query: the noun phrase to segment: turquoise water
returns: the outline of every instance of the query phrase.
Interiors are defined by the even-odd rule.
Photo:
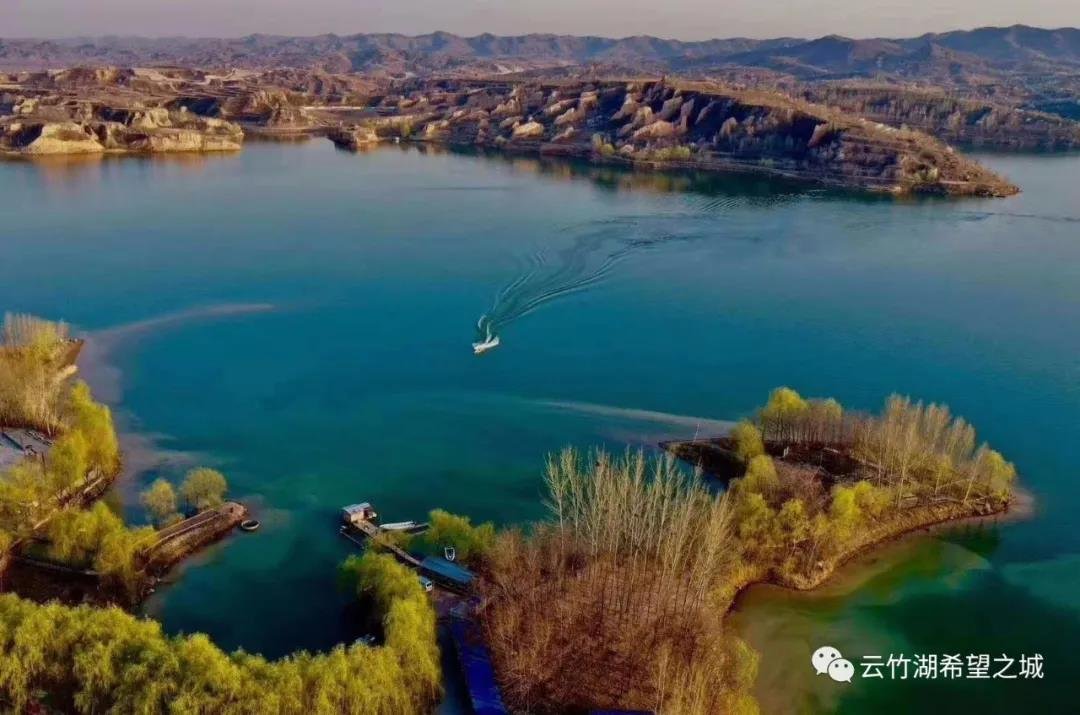
[[[92,336],[83,371],[118,409],[133,473],[121,488],[131,519],[141,519],[135,494],[156,476],[176,477],[193,464],[215,465],[229,476],[233,494],[252,505],[265,525],[256,535],[237,535],[189,564],[146,608],[172,631],[207,631],[221,644],[276,656],[298,648],[322,649],[353,635],[347,597],[335,590],[335,565],[350,551],[335,531],[337,508],[370,499],[389,520],[417,518],[436,506],[507,524],[539,516],[543,455],[567,444],[652,445],[658,438],[707,432],[748,412],[777,384],[875,409],[892,390],[948,403],[1013,460],[1039,503],[1035,519],[983,533],[923,539],[881,558],[882,567],[810,597],[756,591],[746,598],[735,624],[763,653],[760,693],[770,711],[906,712],[918,707],[975,705],[992,712],[1069,710],[1068,676],[1080,674],[1071,646],[1080,636],[1079,530],[1080,292],[1080,157],[987,157],[987,161],[1025,189],[1016,199],[958,201],[867,198],[753,179],[627,174],[575,165],[390,148],[353,156],[320,141],[299,145],[253,144],[236,156],[59,164],[0,163],[0,307],[68,320]],[[848,652],[1042,652],[1048,680],[1031,683],[824,682],[810,677],[809,652],[826,642]],[[478,358],[470,351],[478,319],[497,305],[535,308],[499,327],[503,346]]]

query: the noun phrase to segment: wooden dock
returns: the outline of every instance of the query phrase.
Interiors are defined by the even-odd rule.
[[[143,553],[146,570],[159,574],[165,571],[178,561],[199,548],[224,536],[243,520],[247,513],[244,506],[236,502],[227,502],[217,507],[206,510],[156,532],[156,539]]]
[[[206,527],[209,523],[223,518],[229,521],[237,521],[245,515],[246,511],[243,506],[236,502],[226,502],[220,506],[206,510],[158,531],[157,540],[151,549],[157,549],[174,540]]]
[[[355,544],[362,547],[366,546],[362,540],[356,538],[350,531],[359,532],[369,539],[377,538],[380,534],[385,533],[380,527],[368,521],[358,521],[350,525],[343,525],[340,530],[341,534]],[[421,568],[421,562],[395,544],[383,542],[379,545],[395,556],[399,561],[406,565],[417,569]]]
[[[466,569],[450,561],[438,557],[426,556],[414,556],[397,544],[393,538],[381,538],[385,535],[404,533],[397,528],[389,528],[381,526],[376,522],[377,514],[369,501],[343,507],[343,524],[339,530],[340,534],[361,548],[366,549],[374,539],[379,549],[388,551],[401,563],[411,568],[444,589],[465,595],[470,592],[474,575]],[[413,524],[413,522],[399,522],[392,525]],[[426,529],[427,524],[417,525]]]

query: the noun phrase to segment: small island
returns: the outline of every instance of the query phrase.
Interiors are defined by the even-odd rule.
[[[806,400],[789,388],[779,388],[757,414],[720,438],[666,444],[668,451],[718,474],[728,483],[718,490],[680,470],[669,455],[651,459],[639,452],[618,457],[567,450],[549,459],[546,480],[551,517],[527,531],[502,531],[483,549],[472,548],[484,599],[480,617],[506,697],[514,711],[555,712],[613,708],[684,713],[755,713],[758,707],[750,694],[756,671],[756,653],[724,628],[724,619],[741,589],[763,581],[803,590],[817,587],[854,555],[928,526],[1001,515],[1009,509],[1016,475],[1014,466],[986,445],[978,445],[974,429],[943,406],[892,396],[879,416],[847,412],[835,400]]]

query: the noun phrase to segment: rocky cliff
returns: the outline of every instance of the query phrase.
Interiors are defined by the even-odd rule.
[[[517,152],[580,157],[597,162],[764,173],[841,186],[889,192],[1000,196],[1018,189],[929,136],[772,91],[736,89],[715,83],[651,80],[416,79],[374,82],[361,78],[292,71],[216,73],[172,68],[144,70],[75,69],[0,79],[0,151],[11,154],[212,151],[238,150],[246,129],[253,133],[287,136],[326,133],[342,147],[357,149],[389,137]],[[840,104],[845,97],[835,93],[825,98]],[[866,100],[868,111],[878,105]]]
[[[131,150],[152,151],[186,150],[201,151],[236,148],[241,138],[236,125],[253,134],[268,136],[290,136],[320,132],[337,123],[333,115],[321,118],[309,116],[308,108],[351,107],[362,104],[378,85],[369,79],[354,75],[331,75],[323,72],[280,69],[263,72],[237,70],[215,73],[200,69],[171,67],[148,68],[78,67],[44,72],[26,72],[0,76],[0,124],[20,123],[41,125],[107,121],[130,125],[133,120],[148,136],[127,138],[115,127],[108,128],[115,140],[105,150],[117,150],[136,141]],[[54,127],[46,131],[70,135],[70,128]],[[133,115],[152,112],[151,122]],[[103,128],[94,126],[95,133],[102,134]],[[5,149],[13,150],[10,138]]]
[[[209,152],[238,150],[242,146],[243,132],[238,125],[220,119],[201,117],[185,111],[172,111],[162,108],[139,110],[98,107],[87,116],[77,116],[65,119],[52,116],[37,117],[33,111],[0,121],[0,152],[19,155],[118,153]]]
[[[399,136],[412,140],[492,148],[504,151],[580,157],[600,162],[619,162],[658,167],[681,167],[772,174],[832,185],[896,193],[929,193],[953,195],[1003,196],[1017,193],[1018,189],[975,162],[962,157],[945,144],[917,132],[896,129],[821,106],[766,92],[739,91],[705,83],[668,83],[660,81],[602,82],[549,82],[449,81],[417,82],[378,99],[370,109],[381,116],[356,123],[383,136]],[[399,118],[395,124],[387,123],[387,115]]]

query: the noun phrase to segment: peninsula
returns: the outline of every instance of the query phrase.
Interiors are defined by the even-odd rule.
[[[929,193],[947,195],[1008,196],[1019,190],[985,168],[925,134],[893,128],[775,93],[732,89],[711,83],[654,81],[533,82],[449,81],[416,83],[379,99],[371,108],[372,117],[359,117],[354,125],[335,129],[329,137],[342,146],[353,149],[390,137],[504,151],[570,157],[653,168],[678,168],[767,174],[828,185],[894,193]]]
[[[0,573],[4,576],[2,589],[40,600],[56,598],[69,602],[137,604],[151,591],[155,582],[174,565],[203,546],[224,536],[246,516],[243,505],[225,501],[226,478],[212,469],[194,469],[179,488],[185,514],[170,483],[160,478],[142,497],[154,526],[131,528],[101,500],[120,474],[122,457],[110,410],[94,400],[86,383],[76,380],[77,360],[84,341],[70,337],[66,324],[11,313],[4,317],[0,342]]]
[[[515,710],[550,713],[612,708],[695,714],[759,712],[750,690],[755,677],[757,656],[749,646],[725,628],[725,617],[739,592],[753,583],[768,582],[803,590],[818,587],[851,557],[905,534],[934,525],[1001,515],[1010,509],[1016,468],[985,444],[978,447],[974,429],[943,406],[892,396],[880,415],[849,413],[833,400],[806,400],[789,388],[779,388],[752,419],[739,423],[728,437],[668,445],[670,450],[696,463],[709,451],[729,481],[721,494],[687,479],[668,457],[650,461],[641,453],[615,458],[601,452],[585,455],[569,449],[549,460],[546,474],[550,518],[525,532],[509,531],[484,539],[482,526],[459,537],[482,575],[482,621],[505,695]]]
[[[756,583],[771,583],[798,590],[816,589],[852,558],[902,536],[936,526],[999,518],[1014,508],[1015,467],[987,445],[978,445],[974,428],[943,406],[892,395],[879,415],[852,413],[830,399],[805,399],[789,388],[778,388],[753,418],[738,423],[728,436],[667,443],[665,449],[701,469],[691,478],[668,456],[649,460],[642,451],[615,458],[602,451],[583,454],[571,448],[549,458],[546,475],[548,518],[523,530],[502,530],[437,510],[430,514],[430,529],[420,535],[382,533],[372,543],[408,563],[407,553],[451,549],[477,573],[478,606],[473,618],[487,645],[502,694],[513,712],[562,713],[617,709],[698,715],[759,712],[750,692],[756,669],[757,654],[726,628],[725,621],[738,593]],[[702,475],[722,479],[722,492],[703,484]]]
[[[177,490],[160,478],[141,496],[153,526],[130,527],[99,498],[119,474],[122,457],[109,408],[94,401],[86,384],[73,379],[80,342],[69,339],[66,325],[23,315],[7,314],[0,336],[0,591],[0,700],[15,712],[186,711],[224,713],[416,713],[430,711],[440,691],[434,610],[416,578],[388,557],[371,554],[352,558],[342,566],[343,582],[384,620],[379,644],[361,641],[318,657],[303,653],[275,662],[241,652],[226,656],[203,635],[166,637],[157,623],[134,617],[115,606],[135,606],[158,577],[185,556],[232,529],[246,513],[242,505],[224,500],[227,484],[221,473],[205,468],[191,470]],[[192,516],[184,520],[179,510],[181,503]]]

